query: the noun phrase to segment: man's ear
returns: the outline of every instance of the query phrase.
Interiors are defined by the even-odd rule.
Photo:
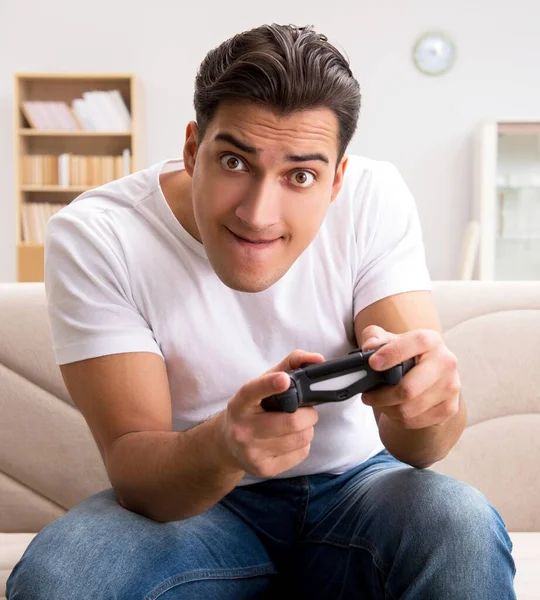
[[[198,147],[198,143],[199,131],[197,123],[194,120],[188,123],[186,130],[186,138],[183,151],[184,167],[189,176],[192,177],[193,175]]]
[[[339,192],[341,188],[346,170],[348,163],[348,156],[344,156],[341,160],[336,170],[332,187],[331,199],[330,202],[333,202]]]

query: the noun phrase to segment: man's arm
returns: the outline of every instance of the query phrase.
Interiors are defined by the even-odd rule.
[[[381,439],[388,451],[398,459],[416,467],[425,468],[445,457],[461,436],[466,423],[466,409],[460,395],[455,358],[448,350],[442,340],[442,330],[431,293],[426,291],[414,291],[390,296],[372,304],[358,313],[355,320],[355,332],[358,345],[365,349],[377,347],[384,342],[388,345],[375,354],[386,357],[388,364],[380,368],[388,368],[412,356],[420,356],[420,361],[403,379],[396,388],[386,387],[363,395],[363,400],[373,408]],[[369,341],[374,333],[377,339]]]
[[[171,401],[165,363],[157,354],[145,352],[117,354],[75,362],[61,367],[62,375],[73,400],[84,416],[97,443],[119,503],[127,509],[161,522],[185,519],[200,514],[217,503],[236,486],[246,472],[263,477],[272,477],[297,465],[308,456],[318,414],[314,408],[308,407],[294,414],[265,412],[260,405],[262,398],[288,390],[290,380],[286,372],[298,368],[303,364],[324,361],[323,355],[296,350],[266,372],[242,385],[223,410],[190,430],[183,432],[172,432]]]
[[[165,363],[157,354],[141,352],[118,354],[85,360],[61,366],[61,371],[70,395],[87,421],[101,454],[119,503],[126,508],[155,520],[164,522],[186,518],[202,512],[213,505],[234,488],[244,474],[232,461],[227,462],[227,455],[220,429],[219,414],[186,432],[172,432],[171,402]]]

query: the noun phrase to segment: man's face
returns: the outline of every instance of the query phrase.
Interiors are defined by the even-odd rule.
[[[198,130],[194,121],[188,125],[184,155],[186,170],[192,178],[192,206],[196,235],[203,244],[212,267],[225,285],[238,291],[255,292],[265,290],[282,277],[314,238],[320,227],[329,206],[339,191],[347,161],[343,158],[336,171],[338,148],[338,120],[330,109],[305,110],[288,117],[280,117],[263,107],[245,103],[222,103],[206,129],[202,143],[197,143]]]

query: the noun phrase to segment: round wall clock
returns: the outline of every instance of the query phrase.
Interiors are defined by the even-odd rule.
[[[440,75],[447,72],[452,66],[455,60],[456,51],[455,46],[451,39],[443,33],[439,32],[430,32],[421,36],[414,45],[413,52],[413,60],[418,69],[424,73],[430,75]]]

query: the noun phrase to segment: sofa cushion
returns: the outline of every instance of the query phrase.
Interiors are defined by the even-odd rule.
[[[510,534],[513,544],[513,555],[517,569],[515,581],[516,594],[518,600],[538,600],[540,587],[540,532],[511,532]]]
[[[5,600],[5,587],[8,576],[15,565],[19,560],[27,547],[36,534],[30,533],[0,533],[0,600]]]
[[[540,335],[540,282],[437,282],[434,292],[443,325],[445,341],[458,359],[463,398],[467,409],[467,427],[460,439],[446,458],[434,465],[434,469],[468,483],[483,493],[498,510],[510,531],[540,531],[540,462],[536,459],[540,454],[540,355],[537,348]]]
[[[510,536],[514,545],[513,554],[517,567],[515,586],[518,600],[539,600],[538,591],[540,587],[540,532],[511,532]],[[26,548],[35,535],[26,533],[14,534],[0,533],[0,600],[5,600],[5,585],[9,574],[24,552]]]

